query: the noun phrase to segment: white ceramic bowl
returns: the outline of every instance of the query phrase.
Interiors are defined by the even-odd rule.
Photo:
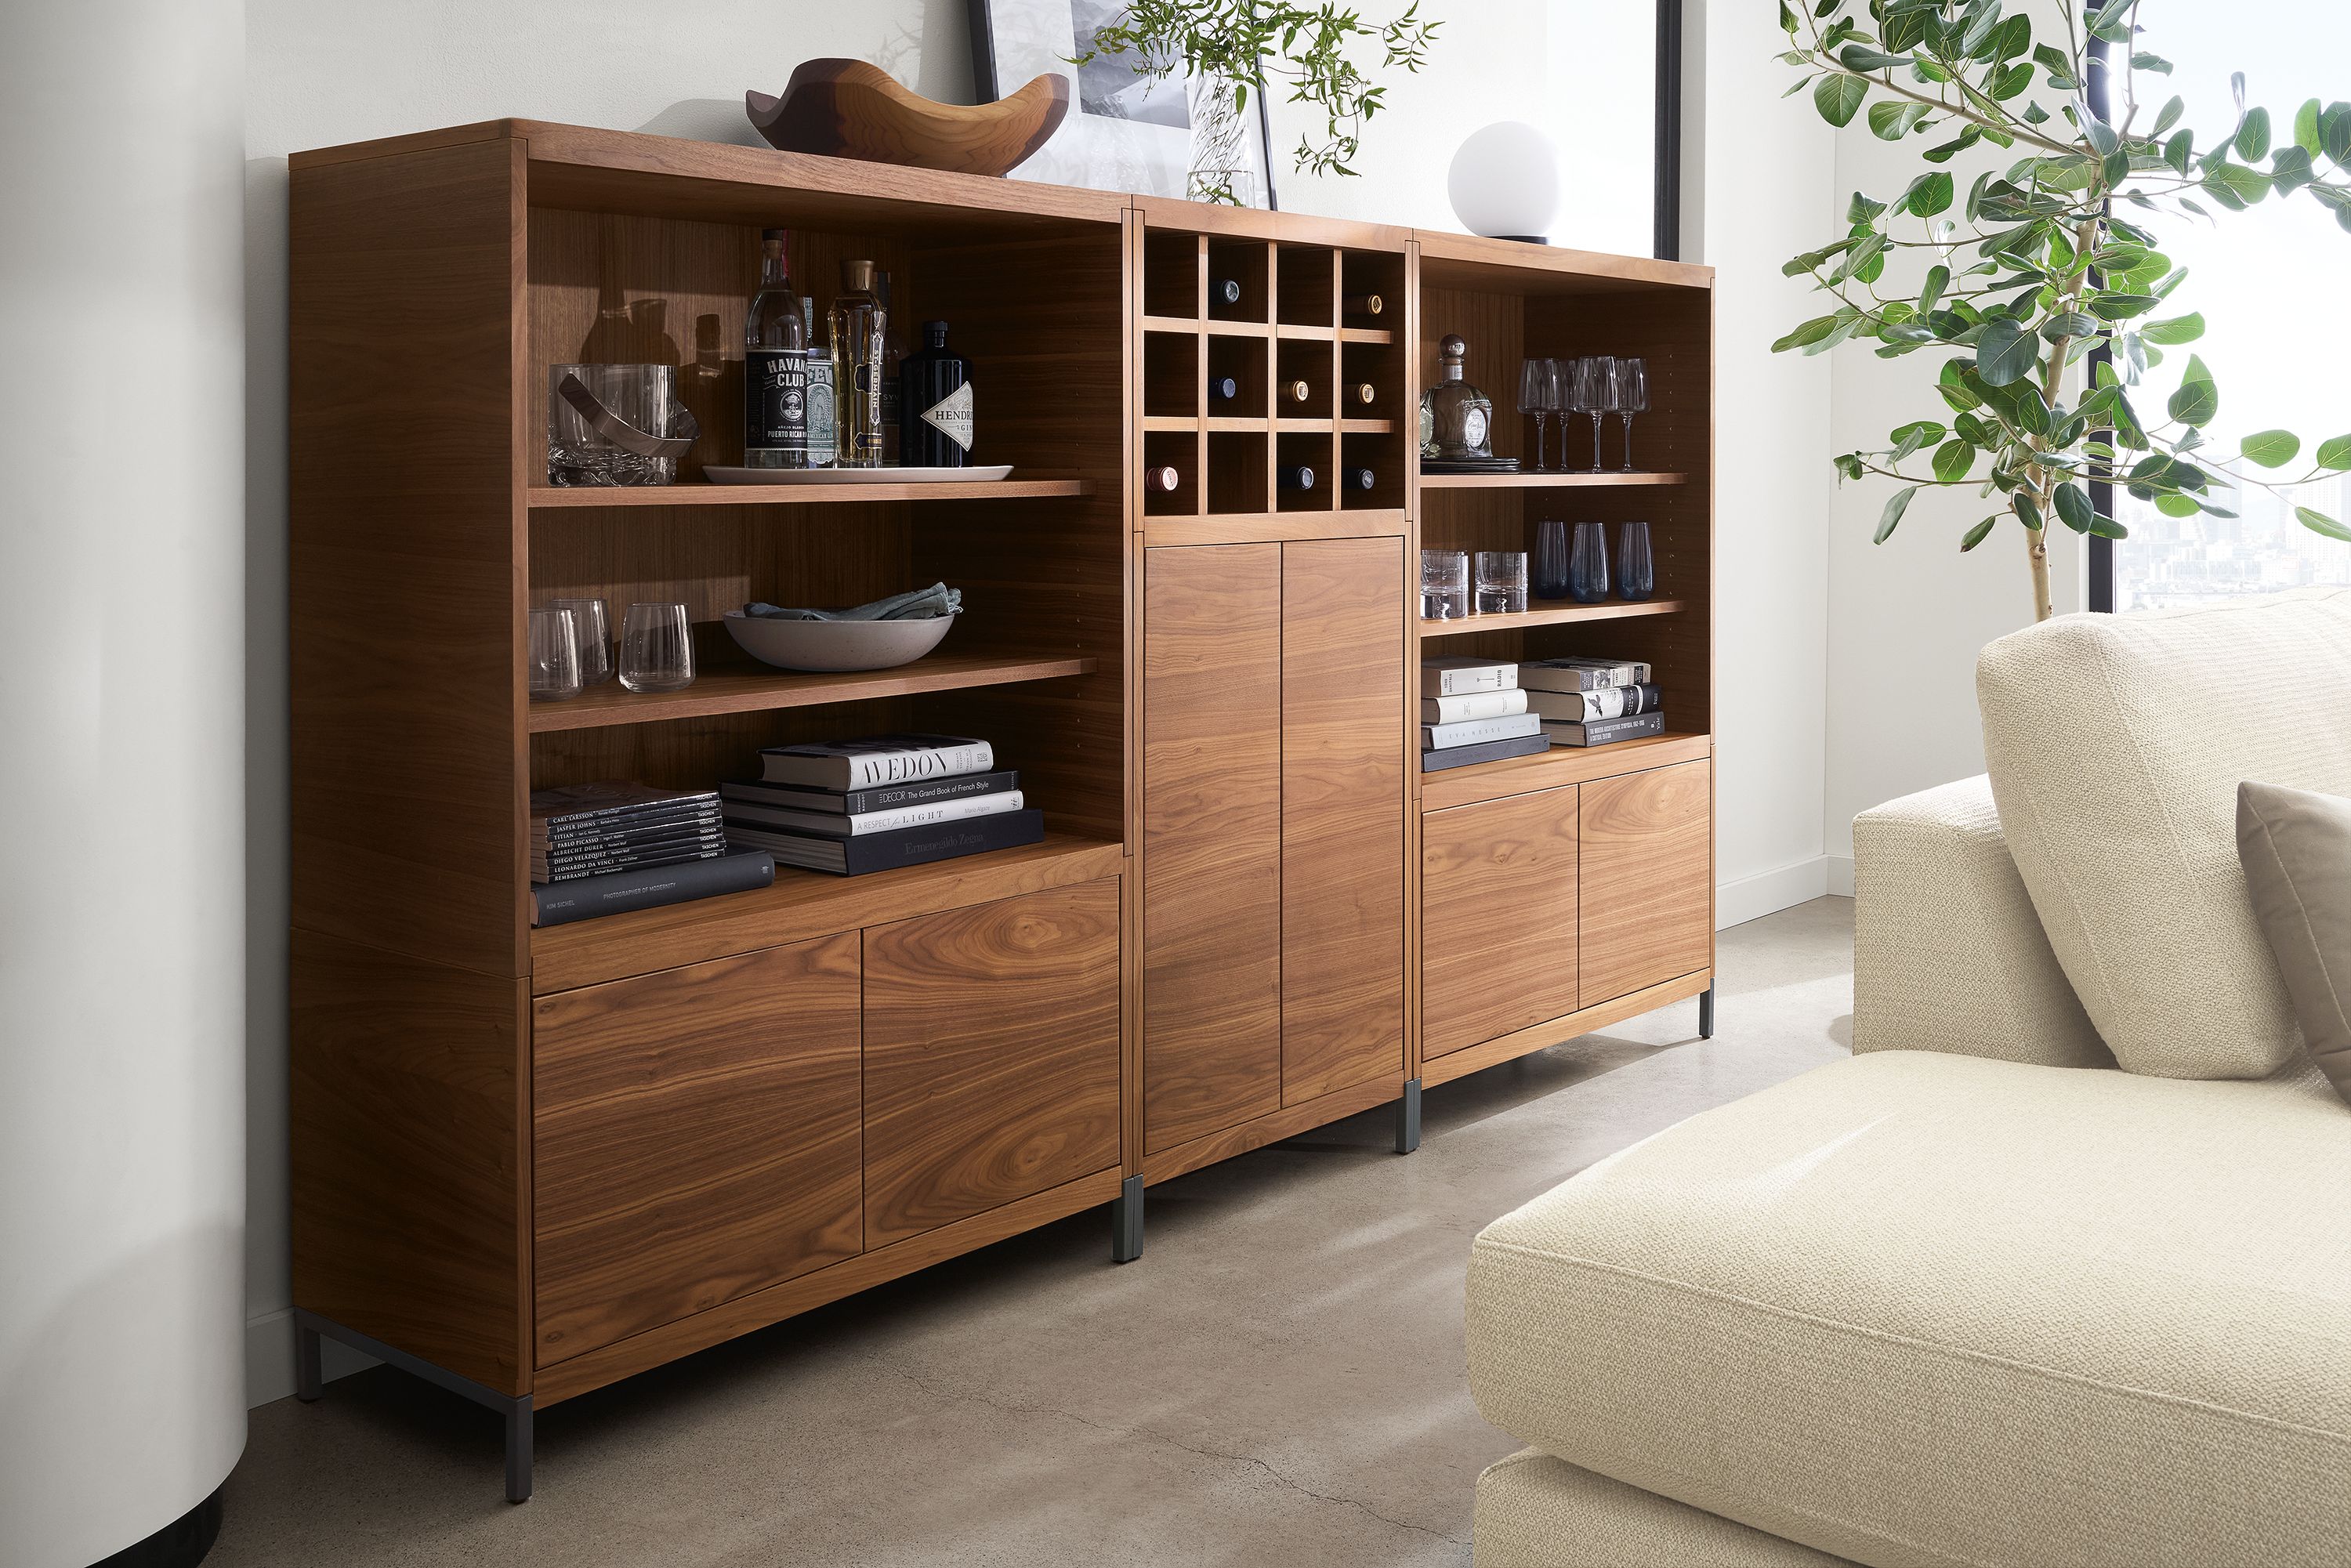
[[[737,644],[757,660],[775,667],[807,672],[847,672],[890,668],[908,664],[926,654],[942,641],[956,617],[949,616],[887,621],[838,622],[799,621],[754,617],[730,611],[724,613],[724,624]]]

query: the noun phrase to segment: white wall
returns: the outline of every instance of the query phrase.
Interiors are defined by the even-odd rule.
[[[217,1488],[243,1448],[242,1347],[244,976],[242,438],[239,268],[240,23],[238,0],[87,0],[0,10],[0,331],[11,365],[0,386],[0,425],[16,435],[0,511],[0,619],[9,640],[0,705],[7,762],[0,774],[0,1558],[13,1568],[84,1568],[171,1524]]]
[[[286,155],[297,151],[507,115],[756,144],[740,106],[745,87],[778,90],[799,60],[831,54],[872,59],[932,98],[968,102],[972,79],[967,0],[573,0],[561,6],[515,0],[380,0],[366,5],[248,0],[246,192],[250,614],[246,623],[250,867],[247,977],[253,999],[249,1082],[251,1227],[248,1254],[249,1400],[259,1404],[291,1392],[286,1121],[287,795],[286,791]],[[1646,254],[1649,241],[1650,8],[1593,0],[1425,0],[1422,12],[1447,24],[1427,71],[1392,83],[1395,108],[1367,127],[1358,178],[1306,180],[1285,161],[1305,122],[1284,105],[1276,115],[1277,187],[1284,208],[1452,229],[1443,175],[1461,138],[1489,120],[1516,117],[1546,124],[1562,145],[1567,202],[1581,214],[1556,232],[1561,243]],[[1797,786],[1809,831],[1817,838],[1817,783]],[[1782,853],[1775,833],[1750,850],[1741,830],[1742,864]],[[1747,777],[1777,764],[1778,747],[1750,757]]]

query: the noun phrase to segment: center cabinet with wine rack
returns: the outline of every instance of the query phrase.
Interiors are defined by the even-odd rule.
[[[316,1396],[319,1334],[378,1354],[507,1414],[510,1496],[526,1496],[534,1411],[990,1241],[1107,1204],[1118,1258],[1140,1251],[1145,1185],[1389,1102],[1416,1127],[1419,1086],[1703,989],[1710,981],[1708,277],[1699,268],[526,121],[505,120],[297,156],[292,192],[293,1110],[295,1298],[304,1395]],[[529,791],[615,777],[701,789],[751,770],[760,747],[904,728],[988,737],[1047,824],[1041,843],[859,877],[778,869],[772,887],[539,929],[530,925]],[[1009,480],[724,487],[700,471],[739,460],[743,318],[766,226],[790,228],[798,285],[825,305],[840,259],[872,258],[893,275],[903,318],[947,319],[977,392],[975,461],[1013,465]],[[1443,331],[1469,340],[1471,380],[1504,387],[1521,351],[1647,353],[1656,388],[1640,439],[1670,469],[1644,483],[1448,482],[1417,473],[1417,394]],[[1597,652],[1655,662],[1677,727],[1657,740],[1424,775],[1417,772],[1417,659],[1448,652]],[[1660,596],[1654,602],[1424,626],[1410,582],[1421,544],[1520,549],[1552,504],[1656,523]],[[545,475],[549,364],[670,363],[704,433],[671,487],[555,489]],[[553,596],[686,603],[703,674],[684,690],[529,702],[524,674],[528,608]],[[889,671],[797,675],[743,662],[716,622],[747,601],[851,604],[936,580],[962,590],[965,612],[936,653]]]

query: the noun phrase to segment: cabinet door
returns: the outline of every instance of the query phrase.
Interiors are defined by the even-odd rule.
[[[1422,816],[1421,1048],[1424,1058],[1437,1057],[1573,1012],[1578,1003],[1578,798],[1573,786],[1430,812]]]
[[[1144,617],[1143,862],[1143,1061],[1146,1149],[1165,1150],[1281,1106],[1281,546],[1245,545],[1154,549],[1146,552]]]
[[[1580,1006],[1589,1007],[1708,967],[1712,961],[1711,762],[1700,760],[1581,785]]]
[[[1120,1164],[1120,883],[1113,878],[867,928],[864,934],[864,1243],[877,1249]]]
[[[1299,541],[1282,546],[1281,737],[1281,1094],[1283,1104],[1298,1103],[1385,1074],[1401,1076],[1403,1067],[1405,767],[1403,542],[1399,538]]]
[[[860,1252],[859,946],[850,934],[542,997],[533,1006],[535,1316],[538,1364],[549,1364]]]

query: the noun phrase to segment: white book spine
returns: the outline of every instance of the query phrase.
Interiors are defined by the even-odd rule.
[[[1517,715],[1528,711],[1528,695],[1524,690],[1513,689],[1423,698],[1422,719],[1426,724],[1449,724]]]
[[[1518,685],[1518,667],[1514,663],[1464,660],[1430,660],[1423,664],[1421,694],[1425,698],[1510,689]]]
[[[1449,724],[1423,727],[1422,737],[1424,749],[1438,749],[1540,734],[1542,719],[1532,713]]]
[[[758,826],[806,832],[833,838],[852,837],[1021,810],[1023,804],[1022,792],[1017,790],[852,815],[765,806],[730,800],[727,819],[731,826]]]
[[[991,745],[984,741],[960,747],[860,755],[851,758],[849,789],[863,789],[991,770],[994,761]]]

